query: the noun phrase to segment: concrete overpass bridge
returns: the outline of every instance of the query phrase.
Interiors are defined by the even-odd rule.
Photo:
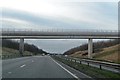
[[[9,29],[1,29],[2,35],[0,37],[2,39],[20,39],[20,44],[19,48],[20,54],[23,54],[24,50],[24,39],[88,39],[88,58],[92,58],[91,53],[92,55],[93,49],[93,44],[92,40],[95,39],[118,39],[120,38],[119,34],[120,32],[116,30],[117,31],[108,30],[110,31],[106,30],[81,30],[71,29],[67,30],[61,29],[56,29],[58,30],[53,29],[45,30],[46,29],[40,30],[33,30],[29,29],[28,31],[28,29],[24,30],[20,30],[14,29],[15,30]]]

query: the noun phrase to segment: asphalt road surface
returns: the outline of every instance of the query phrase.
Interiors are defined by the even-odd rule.
[[[88,76],[82,73],[75,71],[73,70],[75,69],[69,69],[71,68],[61,63],[56,61],[49,56],[33,56],[31,57],[26,57],[13,59],[3,60],[2,63],[2,78],[62,78],[67,79],[67,78],[75,80],[79,79],[77,78],[79,77],[84,78],[88,78]],[[74,75],[76,74],[79,76]]]

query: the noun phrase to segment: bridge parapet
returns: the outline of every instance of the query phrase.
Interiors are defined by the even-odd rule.
[[[10,36],[8,35],[15,36],[118,36],[119,32],[120,31],[114,30],[86,30],[72,29],[58,29],[60,30],[56,29],[58,30],[54,29],[51,29],[47,30],[49,29],[45,30],[47,29],[35,30],[28,29],[22,30],[24,29],[19,30],[15,29],[2,29],[2,35],[5,36],[3,35]]]
[[[33,32],[37,31],[38,32],[120,32],[117,30],[103,30],[89,29],[15,29],[7,28],[4,28],[0,29],[0,30],[5,31],[22,31],[26,32],[24,31],[29,32],[27,31]]]

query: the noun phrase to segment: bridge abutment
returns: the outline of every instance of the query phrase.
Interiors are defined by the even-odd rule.
[[[21,56],[23,56],[24,48],[24,38],[22,38],[21,40],[20,38],[19,48],[19,52]]]
[[[93,40],[92,39],[88,39],[88,58],[92,58],[93,48]]]

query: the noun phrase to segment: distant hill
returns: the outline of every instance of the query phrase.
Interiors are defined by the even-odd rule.
[[[93,44],[93,53],[95,53],[101,51],[102,48],[104,48],[112,46],[119,44],[119,40],[118,39],[114,39],[114,40],[103,41],[95,42]],[[76,53],[74,52],[83,51],[88,50],[88,44],[83,44],[83,45],[73,48],[65,52],[64,51],[64,55],[70,55]],[[88,54],[87,51],[86,52],[86,54]]]
[[[25,43],[24,46],[24,51],[27,51],[33,53],[33,55],[42,54],[42,53],[49,54],[47,52],[42,50],[43,49],[40,49],[36,46],[32,44]],[[7,48],[15,50],[19,50],[19,42],[13,40],[9,40],[3,39],[2,42],[2,47],[5,47],[2,49]]]

